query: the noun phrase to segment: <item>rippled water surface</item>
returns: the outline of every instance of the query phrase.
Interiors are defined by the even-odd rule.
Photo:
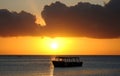
[[[83,66],[81,67],[64,68],[54,68],[53,63],[52,65],[51,60],[52,56],[0,56],[0,76],[120,76],[120,56],[79,56],[83,62]]]

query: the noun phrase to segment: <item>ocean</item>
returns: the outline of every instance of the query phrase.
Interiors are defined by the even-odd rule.
[[[51,62],[51,58],[55,56],[40,56],[36,55],[38,56],[0,56],[0,76],[120,76],[120,56],[77,56],[81,58],[81,61],[83,61],[83,66],[81,67],[77,67],[61,68],[54,68],[53,64]]]

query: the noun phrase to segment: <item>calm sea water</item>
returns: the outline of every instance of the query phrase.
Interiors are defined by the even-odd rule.
[[[64,68],[54,68],[51,62],[51,60],[52,56],[0,56],[0,76],[120,76],[120,56],[79,56],[83,62],[83,66],[81,67]]]

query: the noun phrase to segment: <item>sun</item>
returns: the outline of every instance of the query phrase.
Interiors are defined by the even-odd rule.
[[[42,53],[45,53],[47,55],[59,55],[66,54],[66,53],[69,49],[70,44],[72,44],[71,40],[65,38],[57,37],[56,38],[44,37],[44,39],[43,37],[41,41],[43,42],[39,42],[41,45],[41,47],[39,47],[40,51],[42,50]],[[38,46],[39,46],[39,45],[38,44]],[[71,49],[70,48],[70,50],[71,50]]]
[[[54,42],[51,43],[51,48],[55,50],[56,49],[58,48],[58,43]]]

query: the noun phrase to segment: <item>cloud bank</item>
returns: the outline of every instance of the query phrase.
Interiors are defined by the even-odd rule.
[[[71,6],[69,7],[59,1],[51,4],[52,5],[46,5],[41,13],[46,23],[46,25],[45,27],[41,27],[39,26],[35,23],[36,17],[33,15],[24,11],[19,12],[21,13],[13,12],[8,11],[10,10],[4,9],[0,9],[0,36],[4,37],[13,36],[46,36],[55,37],[59,36],[70,37],[81,37],[100,38],[120,38],[120,0],[111,0],[110,2],[103,7],[104,6],[89,4],[91,3],[81,3],[81,2],[74,6]]]
[[[84,37],[101,38],[116,38],[120,37],[120,0],[111,0],[110,2],[103,7],[99,5],[95,5],[88,3],[81,3],[81,2],[74,6],[69,7],[64,4],[60,2],[53,3],[50,5],[45,6],[43,12],[42,10],[42,15],[47,25],[42,32],[42,33],[47,35],[50,36],[69,36],[74,37],[72,36],[80,37]]]
[[[35,22],[36,19],[35,16],[34,16],[31,14],[24,11],[22,11],[19,13],[15,12],[11,12],[6,9],[0,9],[0,36],[4,37],[9,36],[22,36],[33,35],[37,35],[40,30],[40,28]]]

